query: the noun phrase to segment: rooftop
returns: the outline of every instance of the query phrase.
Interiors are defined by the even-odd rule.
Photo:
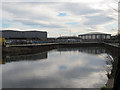
[[[82,34],[80,35],[84,35],[93,34],[106,34],[108,33],[96,32],[89,32],[91,33]]]
[[[24,31],[12,30],[2,30],[2,32],[47,32],[45,31],[39,31],[35,30],[29,31]]]

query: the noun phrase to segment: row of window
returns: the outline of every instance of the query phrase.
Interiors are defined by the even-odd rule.
[[[83,36],[79,36],[80,38],[85,39],[110,39],[111,36],[109,35],[85,35]]]

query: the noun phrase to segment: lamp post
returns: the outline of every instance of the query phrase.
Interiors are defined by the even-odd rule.
[[[120,0],[118,3],[118,45],[120,48]]]

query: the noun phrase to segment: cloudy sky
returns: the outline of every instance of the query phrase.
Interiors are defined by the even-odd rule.
[[[114,0],[69,0],[62,0],[58,2],[57,0],[44,0],[44,3],[43,0],[36,0],[36,2],[32,0],[26,0],[28,1],[22,0],[8,0],[3,0],[2,3],[2,15],[0,18],[2,20],[1,29],[7,30],[5,29],[20,30],[33,30],[46,31],[48,32],[48,36],[51,37],[66,36],[73,35],[78,36],[76,35],[90,32],[102,32],[107,33],[116,34],[117,30],[117,25],[118,27],[117,21],[118,23],[117,16],[117,12],[116,12],[112,9],[117,9],[118,7],[117,2]]]

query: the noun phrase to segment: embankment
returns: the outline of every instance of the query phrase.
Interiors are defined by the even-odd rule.
[[[53,49],[61,48],[65,48],[68,47],[66,48],[75,47],[92,47],[103,46],[103,44],[99,43],[62,43],[58,44],[53,44],[39,45],[32,45],[26,46],[28,45],[24,46],[26,45],[22,46],[23,45],[19,46],[18,45],[14,46],[16,45],[8,47],[3,47],[2,50],[3,55],[6,54],[10,54],[8,55],[13,54],[19,55],[24,54],[28,54],[40,52],[47,51]]]

